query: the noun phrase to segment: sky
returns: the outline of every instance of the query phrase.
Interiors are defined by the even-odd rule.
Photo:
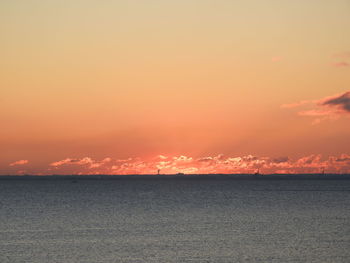
[[[67,1],[5,0],[0,2],[0,174],[100,174],[156,173],[159,168],[164,173],[251,173],[259,169],[266,173],[327,172],[350,172],[350,14],[350,2],[346,0],[247,0],[243,1],[219,0],[148,0],[111,1],[75,0]]]

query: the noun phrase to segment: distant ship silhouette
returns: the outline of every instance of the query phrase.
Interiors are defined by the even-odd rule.
[[[258,170],[253,174],[256,175],[263,175],[260,173],[260,169],[256,169]]]
[[[179,172],[174,175],[185,175],[185,173]],[[159,169],[158,168],[157,173],[158,176],[162,174],[160,174],[161,169]]]

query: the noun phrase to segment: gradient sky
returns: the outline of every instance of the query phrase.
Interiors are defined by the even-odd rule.
[[[6,0],[0,2],[0,174],[19,173],[87,173],[91,168],[93,173],[119,173],[150,172],[158,167],[178,172],[216,172],[253,171],[264,160],[268,172],[275,160],[286,160],[279,170],[304,168],[300,160],[311,157],[316,162],[305,170],[311,172],[318,167],[331,167],[335,171],[350,171],[350,105],[350,47],[350,0],[250,0],[240,1],[218,0],[99,1],[85,0],[62,1]],[[227,169],[218,166],[231,158],[241,158],[240,164],[253,161],[251,166],[234,165]],[[217,163],[209,169],[199,169],[202,158],[210,158]],[[142,165],[130,170],[119,168],[120,160]],[[178,160],[189,163],[181,170]],[[337,168],[337,159],[342,160],[341,168]],[[104,161],[110,165],[101,171]],[[162,166],[158,162],[172,159]]]

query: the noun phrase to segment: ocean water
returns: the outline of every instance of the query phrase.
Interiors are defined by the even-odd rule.
[[[73,183],[69,180],[0,180],[0,262],[142,262],[333,262],[350,262],[350,180],[172,180],[84,180]]]

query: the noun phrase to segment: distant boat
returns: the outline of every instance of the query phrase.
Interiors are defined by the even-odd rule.
[[[256,169],[258,170],[253,174],[256,175],[262,175],[260,173],[260,169]]]

